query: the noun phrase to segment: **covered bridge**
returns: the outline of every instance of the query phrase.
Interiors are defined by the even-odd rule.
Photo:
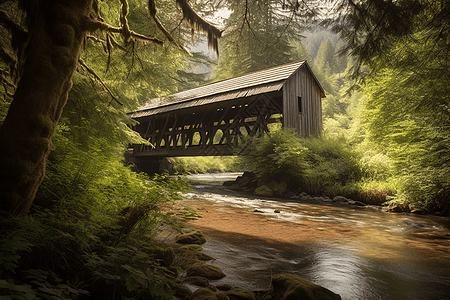
[[[269,131],[268,124],[281,120],[284,127],[293,127],[301,136],[320,135],[322,130],[322,113],[321,98],[325,97],[323,90],[306,61],[302,61],[271,68],[211,84],[152,100],[164,103],[158,106],[145,106],[128,115],[140,123],[133,128],[153,145],[133,145],[133,155],[136,159],[148,157],[198,156],[211,155],[232,155],[237,146],[241,145],[247,136],[257,136]]]

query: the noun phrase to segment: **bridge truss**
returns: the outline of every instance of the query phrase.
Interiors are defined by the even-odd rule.
[[[144,157],[209,156],[234,155],[244,148],[250,137],[259,136],[270,131],[268,125],[281,119],[283,112],[283,94],[278,91],[213,103],[213,104],[189,107],[164,113],[160,113],[139,119],[139,124],[132,128],[139,132],[143,138],[149,141],[151,145],[133,145],[133,157]]]

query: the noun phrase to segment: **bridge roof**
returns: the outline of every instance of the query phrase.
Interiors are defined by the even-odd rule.
[[[301,61],[271,68],[237,77],[213,83],[185,91],[152,100],[168,102],[162,105],[157,106],[150,104],[140,107],[138,111],[128,114],[133,118],[138,118],[186,108],[204,105],[213,103],[256,95],[269,92],[278,91],[282,88],[286,80],[300,68],[305,65],[309,69],[310,69],[306,61]],[[322,94],[324,93],[322,88],[316,78],[316,81],[321,90]]]

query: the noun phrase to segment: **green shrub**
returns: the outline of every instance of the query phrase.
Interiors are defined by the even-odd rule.
[[[268,182],[272,179],[284,179],[292,189],[301,188],[311,194],[334,193],[341,191],[347,186],[354,190],[357,187],[353,184],[362,178],[361,168],[358,163],[358,156],[343,139],[335,138],[318,137],[300,138],[290,129],[276,128],[271,133],[259,138],[254,139],[250,145],[243,153],[243,160],[258,177]]]
[[[259,138],[254,138],[243,152],[243,160],[247,167],[256,174],[258,178],[271,177],[277,177],[282,176],[288,178],[290,183],[303,182],[305,178],[305,174],[308,168],[306,157],[307,148],[302,144],[300,139],[296,137],[293,131],[279,128]]]

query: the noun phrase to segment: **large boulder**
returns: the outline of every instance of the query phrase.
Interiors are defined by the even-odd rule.
[[[259,196],[269,197],[273,196],[273,192],[270,188],[265,185],[263,185],[258,187],[254,190],[253,194]]]
[[[236,182],[240,188],[249,187],[255,185],[255,183],[256,177],[254,173],[250,172],[244,172],[242,176],[239,176],[236,180]]]
[[[210,280],[216,280],[224,278],[226,276],[219,267],[206,264],[202,262],[198,262],[192,265],[191,265],[187,271],[187,275],[190,276],[199,276],[204,277]]]
[[[206,240],[202,232],[201,232],[197,230],[192,230],[192,231],[178,235],[176,238],[176,242],[178,243],[185,244],[202,244],[206,242]]]
[[[340,296],[321,286],[312,283],[306,280],[292,274],[283,274],[272,277],[272,290],[271,292],[272,300],[339,300],[342,298]]]

